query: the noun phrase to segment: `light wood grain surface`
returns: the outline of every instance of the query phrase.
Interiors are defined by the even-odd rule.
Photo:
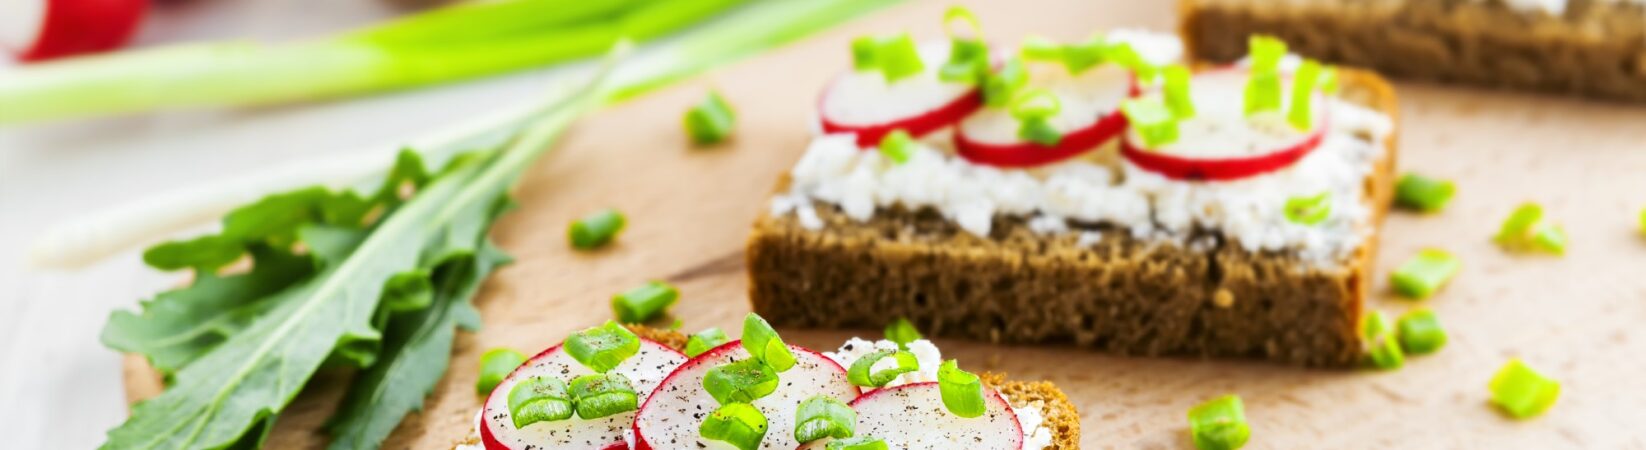
[[[1395,213],[1387,223],[1372,306],[1396,314],[1416,304],[1389,296],[1383,275],[1422,247],[1439,246],[1459,254],[1466,266],[1451,286],[1429,301],[1451,333],[1451,342],[1436,355],[1409,359],[1406,368],[1391,373],[1316,371],[1241,361],[1119,358],[1062,347],[1005,347],[940,339],[945,354],[1019,378],[1053,380],[1073,398],[1084,415],[1082,448],[1189,448],[1184,411],[1203,399],[1230,392],[1244,396],[1253,431],[1252,448],[1646,448],[1646,330],[1646,244],[1636,220],[1646,201],[1646,108],[1453,87],[1402,83],[1401,167],[1459,181],[1459,196],[1445,212],[1429,216]],[[855,34],[909,29],[926,36],[939,36],[938,18],[948,2],[913,3],[588,118],[527,176],[517,195],[523,207],[501,221],[493,236],[519,261],[494,275],[478,299],[486,328],[458,339],[453,366],[424,410],[401,425],[385,448],[445,449],[468,432],[479,401],[472,390],[479,353],[498,345],[529,351],[553,345],[571,331],[609,318],[609,295],[650,279],[672,279],[683,291],[676,313],[690,330],[716,325],[733,332],[748,306],[740,251],[752,219],[765,205],[771,182],[802,153],[815,93],[829,75],[849,64],[846,43]],[[990,35],[1014,38],[1031,32],[1069,39],[1114,26],[1171,29],[1171,2],[1017,0],[973,4]],[[1562,398],[1544,417],[1522,422],[1507,420],[1487,405],[1486,382],[1509,357],[1521,357],[1565,383]],[[1565,258],[1507,255],[1488,241],[1502,217],[1526,199],[1542,202],[1573,238]],[[280,418],[270,448],[314,448],[324,444],[316,426],[328,415],[347,374],[323,374]],[[741,119],[735,142],[715,149],[690,149],[679,126],[680,114],[710,87],[717,87],[737,106]],[[564,227],[573,217],[608,205],[628,212],[632,224],[615,247],[593,254],[573,252],[565,243]],[[828,348],[853,335],[874,335],[879,331],[782,330],[797,344]],[[133,396],[153,395],[156,385],[128,363]]]

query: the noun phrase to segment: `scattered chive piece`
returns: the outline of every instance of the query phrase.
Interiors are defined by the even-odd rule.
[[[945,13],[944,20],[945,29],[952,41],[949,60],[939,71],[940,78],[946,81],[977,83],[986,77],[990,69],[988,48],[981,38],[981,23],[969,9],[957,5],[952,7]],[[971,36],[963,36],[955,32],[953,24],[957,22],[963,22],[971,27]]]
[[[1564,254],[1567,238],[1562,228],[1545,220],[1542,206],[1529,202],[1521,205],[1504,221],[1493,240],[1503,248],[1511,250],[1538,250],[1560,255]]]
[[[885,386],[903,374],[919,370],[919,363],[914,354],[905,351],[879,350],[863,356],[856,360],[848,370],[848,381],[855,386],[877,388]],[[891,368],[874,371],[873,367],[881,360],[889,356],[893,357],[897,365]]]
[[[1396,190],[1396,203],[1400,206],[1424,212],[1431,212],[1440,210],[1448,203],[1455,193],[1455,184],[1449,180],[1435,179],[1412,173],[1407,173],[1402,176],[1397,183]]]
[[[525,355],[512,349],[504,348],[493,348],[482,355],[480,363],[480,375],[476,384],[477,395],[487,395],[513,371],[528,359]]]
[[[1426,308],[1419,308],[1407,312],[1400,317],[1397,322],[1397,335],[1404,353],[1419,355],[1431,353],[1442,347],[1447,341],[1448,337],[1433,311]]]
[[[839,400],[829,396],[820,394],[803,401],[797,408],[794,436],[797,441],[803,444],[825,438],[843,439],[854,436],[857,416],[853,409]]]
[[[878,69],[889,83],[923,72],[925,68],[917,47],[911,36],[907,33],[891,37],[861,37],[854,40],[852,44],[854,67],[861,71]]]
[[[908,319],[900,317],[885,327],[884,334],[886,339],[898,344],[901,349],[907,350],[908,344],[923,338],[922,334],[918,330]]]
[[[1133,99],[1122,102],[1122,110],[1129,122],[1130,126],[1138,131],[1146,146],[1156,148],[1177,141],[1179,133],[1177,121],[1170,109],[1158,100]]]
[[[851,46],[855,70],[862,71],[872,70],[878,67],[875,57],[880,43],[880,39],[872,36],[864,36],[853,39]]]
[[[746,403],[731,403],[723,405],[711,413],[700,426],[699,433],[704,439],[723,441],[741,450],[757,450],[769,428],[768,421],[758,409]]]
[[[1640,230],[1642,233],[1646,233],[1646,209],[1642,209],[1639,220]]]
[[[1557,255],[1563,255],[1567,244],[1567,237],[1562,227],[1558,225],[1549,224],[1540,227],[1533,233],[1532,238],[1533,248]]]
[[[1242,448],[1249,439],[1251,430],[1245,417],[1241,398],[1236,395],[1226,395],[1202,403],[1190,409],[1188,413],[1191,435],[1196,448],[1202,450],[1230,450]]]
[[[1561,388],[1559,382],[1535,371],[1518,358],[1511,360],[1493,376],[1489,386],[1492,396],[1492,402],[1511,417],[1517,419],[1523,419],[1536,416],[1547,410],[1557,400]]]
[[[1061,101],[1049,91],[1044,89],[1036,89],[1025,93],[1012,100],[1010,108],[1010,114],[1021,122],[1018,134],[1020,138],[1046,146],[1054,146],[1062,140],[1063,133],[1055,128],[1050,122],[1051,118],[1056,116],[1062,109]]]
[[[1245,111],[1248,116],[1267,111],[1277,111],[1281,109],[1282,95],[1279,65],[1287,50],[1286,44],[1278,39],[1268,36],[1257,35],[1249,38],[1250,73],[1251,77],[1245,89]]]
[[[1456,275],[1461,266],[1460,260],[1448,252],[1440,249],[1431,248],[1422,250],[1395,270],[1391,275],[1390,281],[1395,291],[1402,296],[1415,299],[1424,299],[1430,296]]]
[[[619,365],[625,360],[639,352],[640,344],[639,338],[632,332],[613,321],[607,321],[604,325],[583,330],[570,336],[564,341],[563,346],[567,353],[582,364],[595,372],[604,373]]]
[[[585,420],[605,417],[638,409],[638,397],[633,385],[624,375],[614,373],[578,376],[571,384],[570,390],[578,416]]]
[[[880,154],[891,160],[897,164],[902,164],[906,163],[913,153],[915,149],[915,141],[909,133],[902,129],[896,129],[884,136],[881,141],[878,147]]]
[[[1178,64],[1167,65],[1163,70],[1164,86],[1164,93],[1166,105],[1177,119],[1185,119],[1195,116],[1195,109],[1192,101],[1190,81],[1191,75],[1189,71],[1185,66]]]
[[[882,440],[878,438],[865,436],[833,440],[826,444],[825,450],[889,450],[888,445]]]
[[[1061,61],[1063,54],[1063,47],[1059,44],[1052,40],[1043,36],[1028,36],[1020,46],[1020,55],[1023,59],[1033,61]]]
[[[695,357],[709,350],[724,344],[730,341],[729,337],[719,328],[708,328],[689,337],[684,352],[689,357]]]
[[[1088,69],[1102,63],[1108,59],[1109,45],[1101,36],[1094,36],[1081,43],[1064,46],[1061,58],[1065,67],[1069,73],[1078,75]],[[1137,61],[1141,61],[1140,57]]]
[[[1147,85],[1153,83],[1160,68],[1144,59],[1128,42],[1118,42],[1108,46],[1104,52],[1106,58],[1132,71],[1140,83]]]
[[[508,395],[508,408],[514,427],[518,429],[539,422],[564,420],[570,418],[574,411],[572,396],[568,394],[566,383],[558,379],[547,377],[530,377],[512,387]]]
[[[673,286],[667,283],[659,281],[652,281],[616,295],[611,300],[612,308],[620,323],[643,323],[655,319],[676,302],[679,296],[678,290]]]
[[[1290,125],[1297,129],[1304,130],[1310,129],[1313,125],[1312,102],[1314,98],[1313,92],[1322,75],[1322,65],[1316,61],[1311,59],[1304,59],[1293,76],[1292,96],[1287,118]]]
[[[757,314],[750,313],[745,319],[741,344],[746,350],[757,359],[773,368],[778,373],[784,372],[793,367],[796,361],[792,352],[768,322]]]
[[[715,144],[723,141],[730,135],[736,119],[736,114],[727,101],[717,92],[711,91],[705,99],[687,111],[683,119],[684,126],[693,143],[697,145],[706,145]]]
[[[959,368],[956,360],[948,360],[941,365],[938,372],[941,399],[947,410],[958,417],[967,418],[974,418],[982,416],[986,411],[986,405],[983,397],[982,384],[978,376]]]
[[[710,369],[703,379],[703,385],[706,391],[721,404],[736,403],[750,403],[773,393],[779,387],[779,376],[771,367],[755,359],[746,359],[717,366]]]
[[[1286,202],[1284,212],[1288,221],[1305,225],[1316,225],[1329,217],[1331,212],[1330,192],[1326,191],[1312,196],[1304,196],[1292,197]]]
[[[575,248],[583,250],[592,250],[603,246],[612,241],[615,237],[626,226],[626,219],[622,213],[614,209],[607,208],[595,212],[573,222],[568,229],[568,235],[571,245]]]
[[[1027,73],[1022,60],[1014,58],[1004,63],[999,71],[991,73],[985,77],[982,91],[985,105],[995,107],[1008,105],[1020,90],[1025,87],[1028,81]]]
[[[1380,311],[1373,311],[1363,317],[1361,325],[1361,333],[1367,347],[1368,362],[1373,368],[1386,370],[1402,367],[1404,360],[1404,354],[1401,348],[1395,331],[1390,325],[1387,316]]]

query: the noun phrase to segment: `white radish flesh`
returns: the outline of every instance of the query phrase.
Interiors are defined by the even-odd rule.
[[[1115,64],[1107,64],[1089,69],[1077,75],[1071,75],[1061,64],[1030,64],[1031,86],[1042,87],[1057,97],[1061,106],[1060,112],[1049,120],[1054,128],[1066,134],[1090,127],[1117,110],[1122,101],[1130,97],[1133,87],[1133,79],[1129,71]],[[1002,106],[982,109],[963,120],[959,128],[967,139],[978,143],[992,145],[1009,145],[1023,142],[1017,134],[1022,123],[1011,116],[1008,108]]]
[[[1315,98],[1311,129],[1299,130],[1287,123],[1285,113],[1278,111],[1260,113],[1249,117],[1245,111],[1245,88],[1250,74],[1244,69],[1224,69],[1195,75],[1191,81],[1191,96],[1195,109],[1195,115],[1179,122],[1179,138],[1175,141],[1152,150],[1173,156],[1199,158],[1228,158],[1256,156],[1295,146],[1308,139],[1323,121],[1327,106],[1324,98]],[[1289,108],[1291,100],[1291,79],[1282,79],[1282,105]],[[1128,132],[1128,138],[1135,142],[1141,141],[1135,132]],[[1160,92],[1150,92],[1145,97],[1159,98]]]
[[[720,365],[749,358],[749,354],[737,340],[698,356],[677,369],[644,404],[634,422],[637,450],[709,449],[734,449],[730,444],[701,438],[699,429],[705,417],[719,407],[719,403],[704,389],[703,380],[709,370]],[[859,396],[860,390],[849,383],[845,369],[826,357],[810,350],[790,345],[797,362],[790,370],[779,374],[780,384],[775,392],[752,403],[767,418],[769,428],[759,448],[789,450],[801,446],[794,438],[795,412],[802,401],[819,394],[831,396],[843,402],[850,402]]]
[[[482,411],[482,438],[487,450],[555,449],[564,450],[604,450],[610,448],[625,448],[624,433],[633,421],[636,412],[622,413],[587,421],[575,416],[566,420],[534,423],[521,428],[515,428],[508,409],[508,392],[518,383],[530,377],[539,376],[556,378],[569,383],[576,377],[595,373],[556,346],[534,357],[512,373],[490,394]],[[685,355],[663,344],[642,339],[641,350],[611,371],[628,377],[642,403],[673,369],[688,361]]]
[[[946,63],[951,45],[947,40],[920,45],[919,53],[926,68],[923,72],[889,82],[879,70],[849,71],[839,76],[825,90],[819,104],[821,127],[825,133],[853,133],[859,135],[859,145],[867,147],[876,145],[881,137],[895,129],[902,129],[917,136],[948,126],[961,119],[981,105],[981,98],[975,85],[970,83],[944,81],[938,77],[938,68]]]
[[[1021,450],[1024,434],[1017,417],[1009,404],[995,390],[984,388],[986,412],[977,418],[963,418],[950,413],[942,403],[940,385],[934,381],[900,386],[879,390],[866,394],[850,404],[858,415],[856,435],[879,438],[885,441],[890,448],[908,450],[942,450],[957,449],[980,450]]]

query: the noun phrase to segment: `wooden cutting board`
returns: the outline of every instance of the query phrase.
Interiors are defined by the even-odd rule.
[[[1189,448],[1184,411],[1203,399],[1231,392],[1243,396],[1253,431],[1251,448],[1646,448],[1646,327],[1646,241],[1637,219],[1646,202],[1646,107],[1402,82],[1401,167],[1457,180],[1460,194],[1445,212],[1429,216],[1394,213],[1387,223],[1372,306],[1396,314],[1416,304],[1387,295],[1386,273],[1422,247],[1439,246],[1459,254],[1466,266],[1451,286],[1428,301],[1452,333],[1450,344],[1435,355],[1409,359],[1406,368],[1388,373],[1305,370],[1246,361],[1118,358],[1065,347],[1008,347],[939,339],[945,355],[1020,378],[1053,380],[1073,398],[1083,414],[1083,448]],[[479,353],[500,345],[531,353],[610,316],[608,296],[650,279],[669,279],[683,290],[676,312],[689,331],[717,325],[735,333],[748,308],[741,250],[751,220],[764,208],[773,180],[802,154],[817,91],[829,76],[849,65],[847,43],[853,35],[909,29],[920,36],[941,36],[939,17],[950,2],[929,1],[905,5],[588,118],[525,178],[518,195],[522,208],[501,220],[493,236],[519,261],[494,275],[477,301],[486,322],[483,331],[458,337],[452,367],[422,412],[406,419],[384,448],[445,449],[468,433],[480,400],[473,391]],[[1173,7],[1170,1],[1016,0],[973,4],[991,35],[1010,39],[1032,33],[1070,40],[1114,26],[1172,30]],[[1509,357],[1520,357],[1564,382],[1562,398],[1544,417],[1522,422],[1507,420],[1487,405],[1486,383]],[[1539,201],[1569,230],[1572,242],[1565,258],[1507,255],[1488,242],[1500,220],[1525,199]],[[346,376],[322,373],[283,415],[268,442],[270,448],[320,448],[326,440],[317,430],[340,395]],[[710,87],[718,87],[741,113],[735,142],[718,148],[691,149],[680,127],[680,115]],[[564,229],[574,217],[604,206],[627,211],[632,225],[613,248],[590,254],[569,250]],[[875,336],[878,330],[826,331],[783,330],[791,342],[829,349],[851,335]],[[138,358],[128,360],[128,389],[133,400],[155,396],[160,385]]]

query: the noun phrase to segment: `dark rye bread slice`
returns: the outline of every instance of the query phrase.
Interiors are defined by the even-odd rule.
[[[1346,367],[1356,363],[1363,352],[1356,328],[1368,289],[1380,225],[1392,192],[1394,136],[1387,137],[1388,150],[1366,181],[1366,202],[1374,211],[1368,240],[1337,268],[1310,268],[1288,253],[1247,251],[1208,229],[1193,238],[1214,240],[1212,250],[1192,250],[1176,244],[1140,240],[1098,224],[1104,238],[1093,247],[1080,247],[1074,232],[1049,237],[1032,232],[1022,218],[996,216],[989,238],[973,236],[932,210],[880,209],[869,222],[853,221],[832,204],[813,204],[826,226],[816,231],[803,228],[793,214],[758,217],[746,249],[753,309],[773,322],[787,326],[837,328],[874,328],[904,316],[930,334],[1011,343],[1070,342],[1119,354],[1254,357],[1301,365]],[[1388,83],[1370,72],[1342,68],[1343,98],[1396,117],[1396,99]],[[786,176],[777,192],[787,191]]]
[[[1036,406],[1042,409],[1045,419],[1042,425],[1053,432],[1053,444],[1045,450],[1079,450],[1079,414],[1074,405],[1059,388],[1049,382],[1025,382],[1008,380],[1004,374],[982,373],[980,377],[984,383],[1009,398],[1013,408]],[[677,350],[684,350],[689,336],[677,331],[636,325],[624,325],[639,336],[668,346]],[[453,447],[482,445],[480,438],[472,428],[463,439],[454,443]]]
[[[1391,76],[1428,80],[1464,82],[1490,86],[1579,94],[1604,99],[1646,101],[1646,5],[1616,1],[1572,0],[1563,15],[1512,8],[1500,0],[1290,0],[1179,0],[1181,34],[1192,57],[1221,63],[1244,57],[1248,34],[1270,34],[1287,41],[1297,53],[1335,63],[1372,68]]]

